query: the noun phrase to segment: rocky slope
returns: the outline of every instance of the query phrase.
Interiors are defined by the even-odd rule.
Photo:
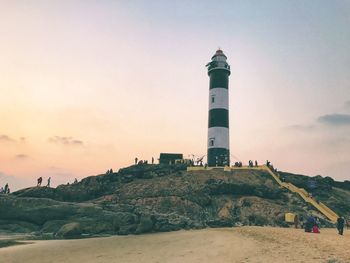
[[[226,172],[219,170],[187,172],[185,166],[138,165],[122,169],[117,173],[87,177],[77,184],[67,185],[62,185],[56,188],[38,187],[29,188],[18,191],[10,195],[0,195],[0,232],[33,233],[41,238],[72,238],[95,235],[116,234],[122,235],[196,228],[244,225],[259,225],[286,226],[284,219],[284,212],[294,212],[305,216],[311,212],[319,215],[323,224],[327,224],[326,220],[298,197],[279,187],[267,173],[250,170]],[[347,182],[343,183],[335,182],[329,183],[330,178],[317,177],[319,188],[313,189],[314,195],[319,198],[339,213],[349,215],[350,193]],[[284,177],[299,186],[304,187],[310,177],[283,173]]]

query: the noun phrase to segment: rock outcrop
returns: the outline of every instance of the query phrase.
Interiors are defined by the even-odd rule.
[[[27,188],[16,192],[10,195],[0,195],[0,231],[7,232],[33,233],[39,237],[52,238],[77,238],[87,236],[117,234],[121,235],[168,231],[183,229],[194,229],[208,227],[228,227],[240,225],[258,225],[287,226],[284,220],[284,212],[294,212],[304,216],[311,212],[312,208],[307,206],[300,198],[279,187],[275,181],[267,174],[261,171],[251,170],[225,172],[221,170],[187,172],[185,166],[181,165],[170,166],[158,165],[136,165],[121,170],[117,173],[87,177],[78,183],[70,185],[62,185],[55,188],[39,187]],[[331,185],[327,184],[327,192],[319,195],[322,200],[340,213],[344,214],[350,202],[350,192],[346,187],[338,189],[340,183]],[[304,176],[298,176],[290,174],[284,174],[286,180],[303,180]],[[327,224],[326,220],[319,214],[322,223]],[[317,178],[322,181],[329,178]]]

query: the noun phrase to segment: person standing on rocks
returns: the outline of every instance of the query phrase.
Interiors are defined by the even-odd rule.
[[[338,233],[339,235],[343,235],[344,225],[345,221],[343,217],[338,217],[337,221],[337,225]]]
[[[139,158],[135,157],[135,166],[138,162],[138,159]]]
[[[6,195],[8,188],[8,183],[7,182],[4,188],[3,191]]]
[[[42,181],[42,177],[39,177],[37,180],[37,186],[41,186]]]
[[[152,157],[151,162],[153,165],[154,163],[154,157]]]
[[[51,177],[49,177],[47,183],[47,187],[50,187],[51,179]]]

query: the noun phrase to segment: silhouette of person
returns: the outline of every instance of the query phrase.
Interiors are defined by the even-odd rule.
[[[339,235],[343,235],[344,225],[345,221],[343,217],[338,217],[337,221],[337,225],[338,233]]]
[[[294,224],[295,228],[298,228],[299,223],[299,219],[298,215],[295,215],[294,220]]]

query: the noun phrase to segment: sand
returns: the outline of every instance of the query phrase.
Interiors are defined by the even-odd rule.
[[[95,262],[99,263],[128,262],[133,263],[162,262],[231,262],[279,262],[329,262],[350,262],[350,233],[346,231],[344,236],[339,236],[334,229],[322,229],[320,234],[305,233],[300,229],[291,229],[264,227],[241,227],[237,228],[210,229],[182,231],[131,236],[120,236],[74,240],[62,240],[36,241],[31,244],[0,248],[0,262],[10,263],[14,262],[25,263],[30,262],[37,263],[66,262],[90,263]]]

